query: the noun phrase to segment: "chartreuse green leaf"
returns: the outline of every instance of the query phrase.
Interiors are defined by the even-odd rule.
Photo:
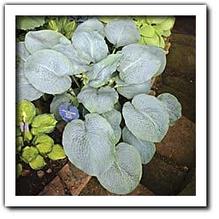
[[[21,176],[22,174],[22,170],[23,168],[21,163],[18,163],[16,166],[16,173],[17,177]]]
[[[135,147],[138,151],[141,157],[141,160],[142,164],[146,164],[150,162],[154,155],[156,151],[156,148],[154,143],[152,142],[141,140],[137,138],[129,131],[127,127],[124,127],[122,131],[122,135],[123,141]]]
[[[29,162],[30,167],[35,170],[38,170],[43,168],[46,164],[45,160],[44,159],[41,155],[37,155],[37,157],[36,158]]]
[[[123,56],[122,57],[118,69],[120,73],[119,75],[121,80],[128,84],[136,84],[145,82],[149,80],[155,75],[156,75],[160,68],[162,64],[160,60],[152,50],[150,46],[136,44],[132,44],[127,46],[123,47],[122,52]]]
[[[45,155],[47,154],[52,150],[54,143],[53,139],[49,136],[45,134],[41,134],[43,135],[36,136],[36,138],[34,142],[34,143],[36,146],[36,147],[40,153],[40,154]]]
[[[30,31],[26,34],[25,39],[25,45],[27,49],[30,53],[33,53],[39,50],[46,49],[51,49],[55,46],[59,44],[62,44],[67,45],[72,43],[64,36],[60,33],[55,31],[49,30],[41,30],[39,31]]]
[[[33,119],[32,126],[32,127],[31,131],[33,135],[39,135],[45,133],[51,133],[54,129],[56,125],[57,121],[54,117],[54,115],[52,114],[42,114],[37,116]]]
[[[149,92],[151,88],[152,84],[151,80],[147,81],[143,83],[135,84],[127,84],[123,81],[119,79],[117,81],[116,79],[117,86],[116,84],[117,91],[119,94],[127,98],[127,99],[131,99],[132,98],[136,95],[143,93],[145,94],[149,93]]]
[[[169,127],[169,117],[168,113],[166,109],[163,105],[156,97],[144,94],[139,94],[132,99],[132,102],[126,102],[123,106],[122,113],[125,120],[125,123],[127,127],[138,139],[147,141],[156,142],[160,142],[166,134]]]
[[[171,30],[173,27],[175,22],[175,18],[173,17],[166,17],[166,19],[164,19],[164,21],[158,24],[157,23],[157,28],[164,30]]]
[[[132,146],[128,144],[124,143],[121,143],[116,146],[116,157],[114,163],[105,171],[97,177],[102,186],[106,188],[109,191],[116,194],[126,194],[132,192],[138,185],[140,181],[142,174],[142,170],[141,159],[139,154],[137,150]]]
[[[89,87],[82,89],[81,92],[80,92],[77,97],[79,102],[83,104],[88,111],[92,113],[96,112],[100,114],[111,110],[114,108],[114,104],[118,102],[118,94],[115,90],[115,89],[108,87],[102,87],[98,89],[92,88],[93,87]]]
[[[36,114],[36,109],[34,105],[34,104],[27,100],[23,100],[19,102],[17,106],[17,119],[18,125],[21,123],[26,123],[31,124]]]
[[[74,98],[71,94],[67,93],[65,93],[61,94],[55,95],[50,105],[50,112],[54,114],[55,118],[58,120],[62,120],[61,116],[59,114],[59,106],[64,103],[71,103],[74,99]]]
[[[88,72],[89,81],[89,85],[92,87],[97,88],[102,86],[106,84],[111,77],[111,76],[116,70],[118,66],[122,56],[121,54],[110,54],[112,55],[108,55],[106,58],[95,64],[90,72]]]
[[[69,159],[74,165],[88,174],[94,176],[98,176],[106,170],[114,161],[114,145],[116,141],[113,129],[107,120],[101,116],[95,113],[85,115],[85,121],[79,120],[73,120],[66,125],[63,133],[62,145],[63,143],[64,150]]]
[[[71,75],[73,69],[72,64],[68,58],[61,53],[53,50],[48,49],[44,49],[36,52],[29,57],[25,63],[24,71],[25,75],[28,80],[35,88],[44,93],[53,94],[57,94],[62,93],[69,89],[71,85],[71,78],[67,75]]]
[[[58,144],[56,144],[52,147],[52,151],[46,155],[52,160],[56,160],[63,159],[67,156],[65,154],[62,146]]]
[[[120,125],[122,118],[121,113],[118,111],[114,109],[113,110],[106,112],[102,114],[101,115],[109,122],[112,127],[113,128],[116,140],[116,143],[118,143],[121,137],[121,129]]]
[[[174,125],[177,120],[182,116],[182,107],[180,103],[176,97],[168,93],[164,93],[162,94],[161,94],[157,97],[164,105],[169,114],[170,126]]]
[[[34,28],[42,26],[45,22],[45,18],[44,17],[36,16],[19,16],[18,18],[17,16],[17,20],[16,27],[17,29],[28,30],[34,29]]]
[[[84,31],[90,32],[92,31],[96,31],[102,35],[104,36],[104,26],[99,20],[95,19],[89,19],[79,25],[78,26],[76,30],[77,32],[79,31],[83,32]]]
[[[133,43],[137,43],[140,38],[140,35],[135,24],[132,20],[126,19],[114,19],[116,20],[111,20],[105,27],[105,33],[108,40],[117,48],[119,47],[128,45]]]
[[[160,16],[148,16],[147,18],[146,16],[146,21],[150,24],[156,24],[156,25],[161,23],[165,21],[168,17]]]
[[[79,55],[82,59],[87,61],[88,64],[92,62],[93,63],[94,63],[98,62],[107,56],[108,52],[108,48],[103,36],[96,31],[86,32],[88,31],[76,31],[73,35],[72,39],[72,43],[74,47],[77,51]]]
[[[143,26],[140,30],[140,34],[145,37],[150,37],[148,38],[154,37],[155,33],[155,29],[151,26],[146,24],[144,25]]]
[[[31,146],[27,146],[24,148],[23,149],[21,157],[24,162],[28,163],[30,162],[37,157],[39,153],[36,147]]]

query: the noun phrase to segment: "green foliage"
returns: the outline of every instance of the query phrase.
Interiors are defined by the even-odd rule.
[[[140,41],[139,42],[144,45],[152,45],[157,46],[161,48],[165,48],[165,39],[171,35],[171,29],[172,29],[175,22],[175,18],[173,17],[135,17],[133,18],[139,30],[141,37]]]
[[[18,169],[17,174],[18,178],[20,176],[19,172],[23,170],[20,163],[22,161],[28,164],[32,169],[37,170],[42,169],[46,164],[46,159],[58,160],[65,158],[65,154],[61,145],[54,144],[54,140],[48,135],[45,133],[51,133],[54,129],[57,122],[52,114],[42,114],[36,115],[36,110],[35,106],[31,102],[26,100],[22,100],[22,101],[18,103],[17,108],[18,113],[17,114],[17,118],[18,124],[17,122],[16,145],[16,151],[19,158],[17,166]]]
[[[59,18],[50,19],[48,22],[48,29],[58,32],[62,33],[65,36],[69,39],[71,39],[72,35],[76,28],[76,26],[77,26],[75,21],[71,21],[66,17],[57,17]]]
[[[43,17],[32,16],[30,17],[24,16],[20,16],[18,17],[17,18],[17,23],[16,25],[17,29],[26,30],[31,30],[37,27],[39,27],[43,25],[44,25],[45,21],[45,18]]]
[[[109,191],[118,194],[126,194],[131,192],[137,187],[142,175],[142,165],[150,162],[156,151],[155,142],[161,142],[170,127],[181,115],[181,104],[170,94],[161,95],[157,97],[149,95],[154,79],[164,71],[166,64],[166,54],[164,50],[166,37],[170,35],[174,22],[174,18],[164,17],[153,17],[123,18],[111,18],[89,19],[76,27],[66,28],[71,32],[67,37],[65,27],[67,21],[63,18],[56,18],[49,21],[49,26],[51,30],[31,31],[26,34],[25,40],[20,46],[24,49],[20,56],[24,58],[20,63],[23,74],[31,86],[40,92],[54,95],[50,108],[51,114],[43,114],[34,117],[30,125],[31,132],[35,137],[28,142],[30,146],[35,148],[39,154],[28,162],[30,166],[35,169],[43,168],[46,159],[56,160],[65,158],[65,153],[69,160],[76,166],[90,175],[96,176],[101,184]],[[60,106],[64,104],[70,104],[77,105],[81,117],[66,123],[63,133],[62,141],[64,152],[60,145],[54,143],[46,133],[52,132],[60,118],[59,113]],[[67,113],[68,108],[64,108]],[[24,146],[20,146],[22,151]]]

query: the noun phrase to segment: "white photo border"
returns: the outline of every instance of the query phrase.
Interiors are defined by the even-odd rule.
[[[207,76],[206,59],[207,55],[206,44],[206,12],[207,10],[206,5],[135,5],[130,5],[5,5],[5,101],[5,193],[5,206],[12,207],[105,207],[207,207],[207,125],[206,121],[207,117],[207,86]],[[16,104],[15,98],[16,90],[15,64],[16,48],[16,25],[15,20],[18,15],[45,15],[49,16],[68,15],[88,16],[97,15],[106,15],[139,16],[143,15],[147,16],[151,15],[158,16],[164,15],[175,16],[196,16],[196,109],[196,196],[16,196],[15,190],[16,176],[15,146]]]

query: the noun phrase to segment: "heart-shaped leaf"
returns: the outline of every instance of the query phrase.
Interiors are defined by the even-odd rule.
[[[114,19],[116,20],[111,20],[105,27],[105,33],[107,38],[111,43],[115,45],[116,48],[134,43],[137,43],[140,38],[140,35],[135,24],[132,20],[126,19]]]
[[[69,89],[71,85],[71,80],[69,76],[67,76],[72,74],[72,64],[67,57],[63,55],[63,54],[53,50],[45,49],[36,52],[30,56],[25,63],[24,73],[29,82],[38,90],[44,93],[53,94],[57,94],[62,93]]]
[[[142,174],[142,170],[141,159],[139,154],[137,150],[132,146],[128,144],[124,143],[121,143],[117,145],[116,150],[116,157],[115,161],[107,170],[97,177],[102,186],[106,188],[109,191],[116,194],[127,194],[133,191],[138,185],[140,181]]]
[[[123,55],[120,62],[118,69],[120,73],[119,75],[122,81],[123,80],[125,83],[130,84],[136,84],[145,82],[149,80],[155,75],[156,75],[160,68],[162,63],[161,63],[160,59],[153,51],[151,46],[148,46],[136,44],[133,44],[126,46],[122,49],[122,53]]]
[[[46,164],[45,160],[44,159],[41,155],[38,155],[37,157],[30,162],[29,163],[29,164],[32,169],[37,170],[42,169]]]
[[[92,87],[97,88],[102,86],[106,84],[110,78],[111,76],[116,70],[119,64],[120,60],[122,56],[121,54],[112,54],[110,55],[109,55],[104,59],[97,63],[93,65],[92,71],[88,72],[88,76],[90,81],[89,84]]]
[[[41,114],[35,117],[34,118],[32,122],[32,127],[31,131],[33,135],[40,135],[46,133],[51,133],[54,129],[56,125],[57,122],[52,114]]]
[[[109,122],[113,129],[115,134],[116,142],[117,143],[118,143],[121,137],[121,130],[120,125],[122,118],[121,113],[118,111],[114,109],[110,111],[102,114],[101,115]]]
[[[54,144],[54,143],[53,139],[49,136],[45,134],[44,134],[37,136],[34,142],[34,143],[36,146],[36,147],[40,153],[40,154],[44,155],[50,152],[51,151]]]
[[[63,135],[63,144],[65,153],[69,159],[75,166],[89,174],[95,176],[99,175],[107,169],[113,163],[114,159],[114,151],[115,137],[114,132],[111,126],[106,119],[97,114],[94,113],[85,115],[85,121],[79,120],[74,120],[67,124],[64,130]]]
[[[108,52],[108,48],[103,36],[96,31],[89,32],[83,31],[76,31],[73,35],[72,39],[72,43],[74,47],[77,51],[79,55],[82,59],[87,61],[89,63],[94,63],[98,62],[107,56]]]
[[[124,117],[127,128],[139,139],[142,140],[154,142],[160,142],[166,134],[169,127],[169,116],[167,110],[159,100],[153,96],[148,95],[144,94],[139,94],[133,98],[131,103],[127,101],[123,106],[122,113]]]
[[[31,147],[27,146],[23,149],[21,157],[24,162],[28,163],[30,162],[38,156],[38,149],[37,151],[36,147],[30,146]]]
[[[114,108],[114,104],[118,101],[118,94],[115,90],[115,89],[108,87],[101,87],[100,89],[96,89],[91,87],[86,87],[88,88],[85,88],[79,93],[77,97],[79,102],[81,102],[89,112],[93,113],[96,112],[100,114],[111,110]]]
[[[141,157],[141,160],[142,164],[146,164],[150,162],[154,155],[156,151],[156,148],[154,143],[152,142],[141,140],[137,138],[129,131],[127,127],[124,127],[122,131],[122,135],[123,141],[135,147],[138,151]]]
[[[89,32],[93,31],[97,31],[99,33],[104,36],[104,26],[99,20],[95,19],[89,19],[79,25],[78,26],[76,30],[77,32],[81,31],[81,32],[85,31]]]
[[[52,160],[57,160],[64,159],[66,156],[64,152],[64,150],[62,146],[58,144],[56,144],[52,147],[52,151],[46,155]]]
[[[180,103],[176,97],[168,93],[163,93],[157,97],[165,106],[169,114],[170,126],[174,125],[177,120],[182,116],[182,107]]]
[[[34,105],[34,104],[29,101],[25,100],[23,100],[19,102],[17,106],[17,118],[18,126],[20,123],[24,123],[31,124],[36,114],[36,109]]]
[[[135,84],[127,84],[121,80],[117,80],[117,90],[119,94],[127,98],[127,99],[131,99],[132,98],[136,95],[144,93],[145,94],[149,93],[149,92],[151,88],[152,84],[151,80],[147,81],[143,83]]]
[[[63,44],[68,45],[72,43],[64,36],[60,33],[55,31],[49,30],[41,30],[39,31],[30,31],[26,34],[25,39],[25,45],[27,49],[30,53],[33,53],[39,50],[46,49],[51,49],[55,46],[59,44]]]

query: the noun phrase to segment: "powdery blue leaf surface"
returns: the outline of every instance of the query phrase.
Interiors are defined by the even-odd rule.
[[[30,56],[25,63],[25,67],[24,70],[25,76],[28,80],[35,88],[44,93],[53,94],[57,94],[62,93],[69,89],[71,85],[71,80],[69,76],[72,72],[72,64],[67,57],[60,53],[53,50],[45,49],[36,52]]]
[[[114,163],[107,170],[97,177],[102,186],[106,188],[109,191],[116,194],[127,194],[133,191],[138,185],[140,181],[142,174],[142,170],[141,159],[139,154],[137,150],[132,146],[128,144],[124,143],[121,143],[117,145],[116,150],[116,159]]]
[[[102,114],[101,115],[109,122],[113,129],[115,134],[116,142],[117,143],[118,143],[121,137],[121,129],[120,125],[122,118],[121,113],[118,111],[114,109],[110,111]]]
[[[111,76],[116,70],[119,64],[120,60],[122,56],[121,54],[110,54],[112,55],[108,55],[106,58],[95,64],[90,72],[88,72],[88,76],[90,81],[89,84],[92,87],[97,88],[102,86],[107,83]]]
[[[119,65],[118,69],[120,73],[119,75],[121,79],[122,80],[128,84],[136,84],[145,82],[149,80],[154,76],[157,74],[161,67],[161,62],[159,58],[151,51],[151,47],[145,45],[135,44],[130,44],[132,45],[125,46],[122,50],[123,57],[122,58],[120,62],[120,67]]]
[[[101,60],[107,56],[108,52],[108,48],[103,36],[96,31],[89,32],[83,31],[78,31],[73,34],[72,41],[73,46],[75,47],[80,57],[85,60],[89,63],[95,63]]]
[[[119,19],[117,20],[113,20],[108,23],[107,24],[105,27],[105,33],[107,38],[111,43],[115,45],[116,48],[134,43],[137,43],[140,38],[140,35],[135,24],[132,20],[126,19]]]
[[[174,125],[177,120],[182,116],[182,107],[180,103],[176,97],[168,93],[164,93],[160,95],[157,98],[163,103],[167,110],[169,114],[170,126]]]
[[[70,103],[72,99],[72,96],[68,93],[62,93],[64,94],[59,94],[54,96],[52,101],[50,105],[50,112],[54,114],[54,115],[57,120],[61,120],[62,119],[60,115],[59,114],[59,106],[64,103]]]
[[[27,49],[30,53],[33,53],[39,50],[46,49],[51,49],[56,45],[60,44],[64,44],[66,45],[71,44],[71,41],[66,38],[65,36],[58,32],[50,30],[40,30],[38,31],[30,31],[26,34],[25,39],[25,45]]]
[[[115,140],[115,136],[112,128],[105,118],[95,113],[85,115],[85,121],[79,120],[74,120],[67,124],[64,130],[62,143],[63,143],[65,153],[69,159],[74,165],[88,174],[95,176],[99,175],[111,166],[114,161],[114,155],[115,145],[114,147]]]
[[[72,62],[73,66],[72,75],[79,74],[83,72],[85,72],[89,70],[90,69],[87,64],[90,64],[87,61],[80,58],[76,50],[73,46],[72,44],[68,45],[63,44],[59,44],[55,46],[54,45],[53,49],[63,54]]]
[[[79,31],[83,32],[84,31],[90,32],[92,31],[96,31],[102,35],[104,36],[104,25],[97,19],[89,19],[79,25],[78,26],[76,30],[75,31],[79,32]]]
[[[79,118],[79,113],[77,107],[74,106],[70,103],[64,103],[60,105],[59,108],[59,113],[62,118],[65,122],[69,122],[71,121]]]
[[[83,104],[88,111],[92,113],[96,112],[100,114],[112,110],[114,107],[114,105],[117,101],[118,103],[118,94],[115,90],[115,89],[108,87],[101,87],[100,89],[96,89],[91,87],[87,87],[87,88],[82,89],[80,93],[79,93],[77,97],[79,102]]]
[[[135,147],[138,151],[141,157],[141,160],[142,164],[146,164],[150,162],[154,155],[156,151],[156,148],[154,143],[152,142],[141,140],[137,138],[129,131],[127,127],[124,127],[122,131],[122,135],[123,141]]]
[[[149,93],[149,92],[151,88],[152,84],[151,80],[147,81],[143,83],[135,84],[127,84],[124,82],[120,80],[117,80],[117,90],[119,94],[127,98],[127,99],[131,99],[132,98],[136,95],[144,93],[145,94]]]
[[[169,126],[169,117],[168,113],[166,109],[163,105],[156,97],[144,94],[139,94],[132,99],[132,102],[126,102],[123,106],[122,113],[125,120],[125,123],[128,129],[139,139],[147,141],[156,142],[160,142],[166,134],[168,130]]]
[[[24,42],[18,42],[16,45],[16,50],[17,54],[16,54],[19,59],[19,63],[21,61],[22,63],[26,62],[27,58],[31,55],[30,54],[26,47]]]

